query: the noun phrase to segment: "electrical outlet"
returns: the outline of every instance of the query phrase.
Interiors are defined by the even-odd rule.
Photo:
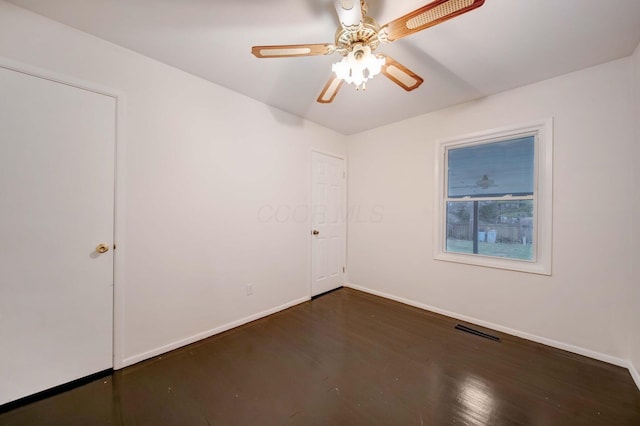
[[[253,294],[253,285],[252,283],[248,283],[246,286],[246,291],[248,296]]]

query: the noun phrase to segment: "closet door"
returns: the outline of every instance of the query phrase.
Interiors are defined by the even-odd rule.
[[[0,67],[0,405],[112,367],[113,313],[113,260],[114,176],[116,100],[112,97]]]

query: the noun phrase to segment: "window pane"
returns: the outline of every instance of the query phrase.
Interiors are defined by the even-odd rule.
[[[447,232],[446,251],[461,253],[474,253],[487,256],[525,260],[533,260],[533,201],[529,200],[515,201],[455,201],[447,203]],[[477,234],[474,235],[474,224],[477,220]]]
[[[447,230],[446,251],[450,252],[465,253],[473,253],[473,236],[474,202],[456,202],[447,202]]]
[[[448,196],[453,198],[469,196],[474,197],[493,197],[507,195],[533,195],[534,181],[534,136],[527,137],[498,142],[452,149],[448,150]]]

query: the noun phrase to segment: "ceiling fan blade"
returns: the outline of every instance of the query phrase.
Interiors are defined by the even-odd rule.
[[[385,64],[382,68],[382,73],[391,80],[403,88],[407,91],[411,91],[417,88],[425,81],[419,76],[387,55],[383,55],[386,59]]]
[[[334,73],[326,84],[323,89],[316,102],[323,103],[331,103],[334,99],[338,92],[344,82],[344,80],[337,78]]]
[[[482,6],[485,0],[436,0],[418,9],[388,23],[381,28],[381,33],[386,34],[387,40],[391,42],[407,36],[427,28],[433,26]]]
[[[341,24],[346,29],[350,29],[348,28],[356,29],[362,21],[361,0],[333,0],[336,11]]]
[[[303,44],[299,45],[287,45],[265,46],[252,46],[252,54],[258,58],[296,57],[303,56],[325,55],[333,53],[336,47],[332,44]]]

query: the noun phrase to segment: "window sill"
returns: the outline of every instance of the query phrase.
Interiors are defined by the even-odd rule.
[[[491,268],[546,275],[551,275],[551,265],[546,265],[530,261],[499,258],[488,256],[446,252],[441,252],[434,255],[434,260],[444,261]]]

